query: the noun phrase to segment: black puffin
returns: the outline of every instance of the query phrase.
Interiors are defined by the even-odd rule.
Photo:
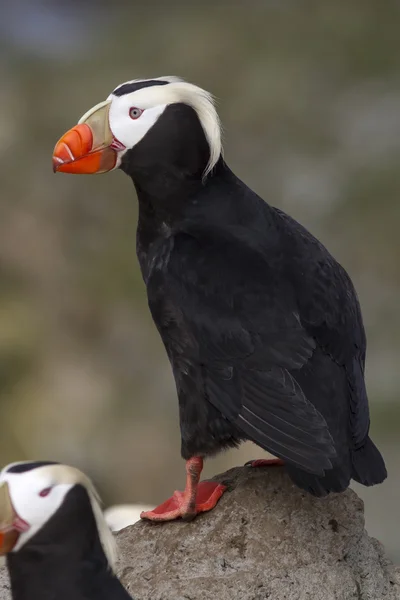
[[[366,341],[359,301],[349,275],[314,236],[287,214],[265,202],[230,170],[223,158],[219,120],[211,94],[174,76],[130,81],[118,86],[105,101],[88,111],[57,143],[53,155],[53,171],[78,174],[102,173],[119,168],[132,178],[138,197],[137,255],[146,287],[151,314],[161,336],[173,371],[179,400],[182,449],[187,471],[186,488],[152,511],[144,512],[141,517],[158,521],[192,517],[215,506],[225,487],[211,482],[199,482],[204,458],[249,439],[276,456],[296,485],[316,496],[345,490],[353,479],[367,486],[381,483],[387,476],[383,458],[369,436],[370,417],[364,377]],[[272,461],[256,461],[253,467]]]
[[[6,554],[13,600],[104,600],[132,600],[130,596],[114,574],[113,568],[116,557],[116,548],[113,535],[104,518],[95,489],[89,479],[79,469],[53,462],[28,462],[11,463],[0,472],[0,554]]]

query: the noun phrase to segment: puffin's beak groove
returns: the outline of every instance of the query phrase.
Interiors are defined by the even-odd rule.
[[[20,533],[18,530],[14,529],[14,521],[17,516],[12,505],[7,482],[0,483],[0,555],[6,554],[13,549],[19,537]]]
[[[90,174],[107,172],[116,167],[117,153],[111,146],[114,140],[108,121],[110,102],[106,101],[96,106],[82,117],[77,125],[65,133],[56,144],[53,154],[53,171],[77,174]]]

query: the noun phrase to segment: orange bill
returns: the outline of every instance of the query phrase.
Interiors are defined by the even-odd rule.
[[[92,143],[93,137],[92,132],[89,126],[85,124],[81,124],[74,127],[63,135],[56,145],[53,155],[53,171],[77,174],[87,174],[104,173],[114,168],[116,161],[116,151],[109,147],[98,150],[92,151]]]
[[[15,546],[21,533],[16,530],[12,529],[12,530],[5,532],[0,532],[0,555],[4,555],[10,552]]]
[[[17,542],[17,541],[21,532],[14,528],[14,522],[17,517],[11,501],[9,490],[7,482],[0,483],[0,555],[6,554],[12,550]]]
[[[110,102],[106,101],[99,104],[86,113],[80,120],[78,124],[64,134],[56,144],[53,154],[53,171],[76,174],[91,174],[108,172],[115,167],[117,159],[117,152],[112,146],[114,139],[109,126],[108,117]]]

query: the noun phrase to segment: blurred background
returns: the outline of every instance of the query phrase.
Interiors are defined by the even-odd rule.
[[[233,170],[270,203],[288,212],[319,237],[352,276],[360,297],[368,337],[367,374],[372,413],[372,436],[383,452],[391,475],[388,481],[374,489],[355,487],[366,503],[367,530],[383,542],[392,558],[400,562],[400,540],[398,523],[400,446],[400,315],[398,304],[400,289],[400,69],[399,2],[375,0],[212,2],[136,2],[1,0],[0,41],[0,375],[1,463],[30,458],[50,458],[76,464],[94,478],[107,505],[123,502],[158,503],[184,484],[184,465],[181,459],[177,399],[169,364],[150,316],[135,251],[137,204],[132,182],[120,172],[94,178],[52,174],[51,160],[54,143],[86,110],[106,98],[116,85],[132,78],[177,74],[215,93],[223,123],[226,160]],[[263,454],[250,443],[208,462],[205,477]]]

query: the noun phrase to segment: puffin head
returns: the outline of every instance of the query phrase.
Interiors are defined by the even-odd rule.
[[[89,478],[76,468],[53,462],[28,462],[11,463],[0,472],[0,554],[19,555],[26,549],[38,548],[42,547],[42,554],[49,547],[55,548],[56,544],[63,545],[67,539],[74,547],[78,546],[87,533],[91,522],[110,566],[115,564],[115,544],[113,536],[104,518],[96,491]]]
[[[174,168],[190,177],[197,176],[204,177],[213,169],[221,154],[221,132],[219,119],[210,93],[179,78],[170,76],[147,80],[133,80],[120,85],[103,101],[92,108],[82,116],[77,125],[65,133],[56,144],[53,155],[53,171],[80,174],[104,173],[120,167],[135,180],[144,174],[151,176],[153,169]]]

